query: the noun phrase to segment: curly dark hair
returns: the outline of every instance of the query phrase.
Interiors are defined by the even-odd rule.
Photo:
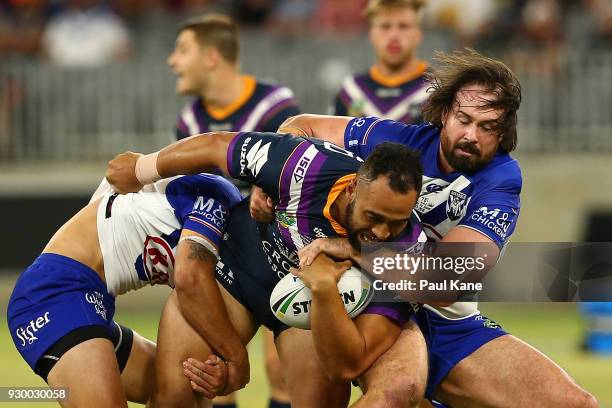
[[[388,142],[384,142],[377,145],[373,151],[362,165],[357,173],[358,179],[368,182],[373,181],[380,176],[387,176],[389,179],[389,186],[392,191],[398,192],[404,194],[414,189],[418,192],[421,192],[423,171],[420,162],[420,157],[419,153],[413,150],[409,149],[403,144]]]
[[[487,90],[497,95],[497,99],[486,101],[482,106],[493,110],[500,109],[504,112],[498,121],[497,130],[501,140],[500,147],[507,152],[513,151],[517,145],[517,114],[521,101],[521,86],[515,74],[502,62],[485,56],[471,49],[466,49],[449,54],[439,52],[435,53],[434,60],[440,65],[427,75],[430,83],[430,96],[423,109],[423,118],[441,129],[443,115],[451,110],[456,100],[457,92],[466,85],[477,84],[484,86]]]

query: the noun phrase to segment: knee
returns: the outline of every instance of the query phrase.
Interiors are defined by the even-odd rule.
[[[155,392],[154,392],[152,400],[152,406],[159,408],[175,408],[188,407],[203,406],[198,404],[195,393],[190,390],[186,390],[181,387],[175,387],[166,383],[156,384]]]
[[[418,407],[420,403],[424,398],[425,386],[415,379],[407,376],[399,376],[383,383],[373,384],[368,387],[366,394],[371,394],[375,395],[381,406],[392,408]]]

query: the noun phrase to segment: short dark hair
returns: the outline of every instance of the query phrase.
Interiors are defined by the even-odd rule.
[[[229,17],[222,14],[211,13],[190,19],[180,25],[177,34],[185,30],[192,30],[196,37],[196,39],[200,45],[208,45],[216,48],[225,60],[233,64],[238,61],[239,45],[239,35],[236,23]]]
[[[483,85],[487,90],[496,94],[497,99],[484,103],[483,107],[491,109],[502,109],[503,113],[499,121],[497,130],[501,140],[500,147],[507,152],[513,151],[517,145],[517,114],[521,101],[521,84],[510,68],[500,61],[487,57],[471,49],[466,49],[449,54],[439,52],[435,53],[434,60],[438,62],[439,67],[428,74],[428,79],[430,83],[430,96],[423,109],[423,118],[438,127],[442,128],[442,118],[443,114],[451,111],[456,100],[457,92],[466,85],[473,84]]]
[[[420,162],[420,157],[419,153],[413,150],[409,149],[404,145],[390,142],[384,142],[377,145],[373,151],[362,165],[357,173],[358,179],[368,182],[374,181],[380,176],[387,176],[389,179],[389,186],[392,191],[398,192],[404,194],[414,189],[419,193],[421,189],[423,172]]]

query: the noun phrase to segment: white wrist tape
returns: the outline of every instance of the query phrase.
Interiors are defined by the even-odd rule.
[[[139,182],[143,185],[151,184],[161,179],[161,177],[157,170],[156,164],[159,151],[154,153],[146,155],[140,156],[137,160],[135,168],[135,175]]]

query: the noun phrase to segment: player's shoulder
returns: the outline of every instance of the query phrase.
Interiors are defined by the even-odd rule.
[[[256,95],[262,97],[268,95],[273,92],[286,94],[288,96],[294,97],[294,94],[290,87],[275,82],[267,79],[264,79],[252,77],[255,82],[255,87],[254,96]]]
[[[215,199],[227,205],[232,206],[238,203],[242,198],[238,189],[234,184],[221,176],[207,173],[201,173],[199,174],[178,176],[170,180],[165,188],[165,194],[168,196],[172,195],[192,197],[205,196]]]
[[[505,152],[499,152],[487,166],[475,174],[476,184],[484,187],[495,188],[501,188],[508,191],[520,193],[522,186],[522,174],[518,161]]]

